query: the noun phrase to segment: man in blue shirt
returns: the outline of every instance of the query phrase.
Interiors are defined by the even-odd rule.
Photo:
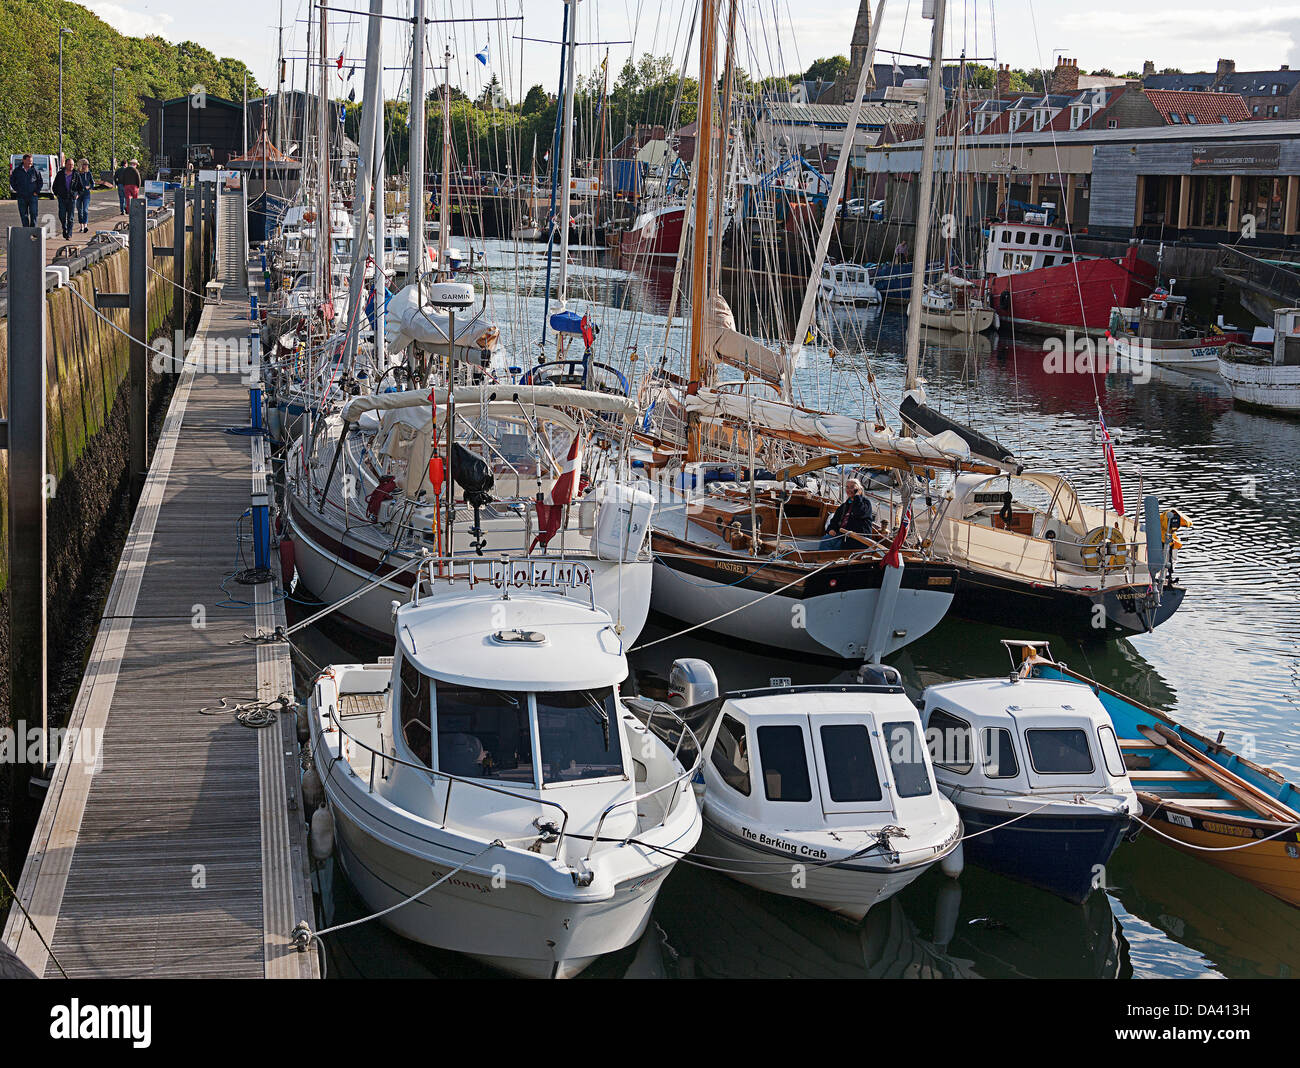
[[[11,189],[18,202],[21,224],[25,227],[35,227],[37,223],[37,196],[42,189],[43,181],[41,174],[33,165],[33,158],[31,154],[24,154],[20,165],[12,171],[10,178]]]

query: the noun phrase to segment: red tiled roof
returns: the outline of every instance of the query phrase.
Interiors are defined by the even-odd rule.
[[[1178,115],[1177,124],[1187,124],[1190,113],[1198,124],[1215,124],[1223,122],[1248,122],[1251,116],[1240,94],[1183,90],[1144,90],[1147,97],[1160,113],[1167,124],[1176,124],[1170,117],[1171,112]]]

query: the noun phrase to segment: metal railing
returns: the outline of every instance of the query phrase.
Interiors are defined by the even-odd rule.
[[[676,720],[680,730],[673,752],[674,759],[678,761],[682,742],[689,736],[695,749],[695,758],[690,767],[684,770],[671,780],[650,791],[611,803],[603,810],[583,860],[590,859],[592,851],[601,840],[601,832],[608,816],[615,810],[630,804],[638,804],[667,790],[673,790],[673,795],[665,806],[661,822],[666,822],[676,799],[676,792],[683,782],[689,783],[701,766],[703,753],[698,737],[682,717],[667,705],[657,704],[646,709],[645,727],[667,745],[668,739],[654,730],[652,723],[656,715],[664,713]],[[636,828],[622,839],[621,844],[625,844],[637,832]]]
[[[425,775],[448,781],[447,793],[443,800],[441,828],[446,830],[448,823],[453,785],[457,783],[510,797],[516,800],[557,809],[563,815],[557,835],[554,856],[558,859],[567,829],[569,814],[563,805],[540,796],[499,787],[477,780],[460,777],[380,751],[348,732],[343,726],[334,704],[329,704],[328,717],[335,726],[340,735],[339,754],[334,761],[345,760],[351,765],[351,758],[344,756],[342,741],[345,738],[370,754],[370,764],[368,780],[368,793],[374,793],[376,758],[383,762],[404,766]],[[533,823],[539,838],[544,838],[549,832]]]

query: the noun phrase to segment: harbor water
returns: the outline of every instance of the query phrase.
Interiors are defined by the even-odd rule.
[[[1192,519],[1176,567],[1188,594],[1180,610],[1155,632],[1120,642],[1081,644],[1044,634],[949,619],[892,658],[913,697],[932,682],[1006,673],[1010,666],[1000,638],[1048,638],[1059,660],[1160,710],[1294,780],[1300,773],[1300,423],[1236,408],[1215,375],[1093,364],[1086,355],[1005,334],[988,339],[927,336],[921,366],[928,403],[1002,441],[1026,466],[1066,474],[1087,503],[1100,505],[1109,495],[1097,410],[1114,434],[1126,504],[1131,512],[1149,492]],[[692,864],[679,864],[664,888],[647,934],[639,944],[600,962],[584,974],[641,976],[1284,977],[1300,973],[1300,912],[1144,833],[1120,846],[1104,874],[1104,885],[1082,908],[969,865],[956,884],[935,869],[855,926],[802,902],[766,896]],[[804,403],[858,414],[872,414],[867,373],[887,406],[903,392],[905,317],[892,308],[818,310],[815,341],[806,347],[795,379]],[[601,265],[602,253],[578,251],[568,281],[569,306],[599,324],[598,355],[634,379],[666,353],[677,368],[685,335],[663,315],[674,288],[671,274],[644,278]],[[852,679],[852,670],[832,663],[784,662],[770,652],[716,643],[700,632],[676,638],[677,623],[652,617],[630,657],[639,689],[661,686],[675,657],[690,655],[711,661],[725,690],[787,677],[797,684]],[[545,280],[544,245],[488,242],[481,274],[511,362],[524,367],[537,362]],[[329,971],[334,976],[481,975],[490,971],[455,955],[408,943],[373,922],[329,939]],[[773,338],[792,321],[799,294],[765,298],[731,280],[738,328]],[[327,621],[301,635],[301,647],[314,662],[351,661],[392,650],[359,648],[344,629]],[[317,875],[327,923],[363,916],[366,910],[332,862]]]

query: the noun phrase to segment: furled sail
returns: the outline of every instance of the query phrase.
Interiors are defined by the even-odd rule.
[[[721,294],[715,294],[706,319],[706,337],[711,339],[711,349],[720,361],[778,385],[789,376],[789,364],[786,356],[737,331],[732,311]]]

